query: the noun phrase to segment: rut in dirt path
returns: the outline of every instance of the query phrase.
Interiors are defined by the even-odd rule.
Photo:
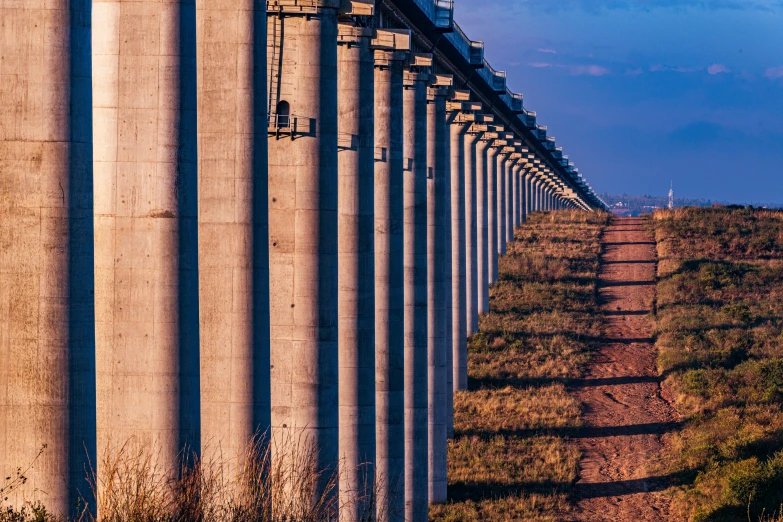
[[[578,443],[583,453],[579,481],[574,490],[578,501],[575,520],[582,522],[606,521],[619,522],[645,522],[670,521],[669,501],[662,491],[671,484],[670,477],[655,477],[650,468],[663,449],[662,434],[678,428],[680,419],[671,404],[664,398],[655,366],[656,354],[652,337],[653,329],[649,314],[654,305],[656,268],[655,243],[645,228],[645,220],[641,218],[614,218],[603,234],[599,289],[599,295],[605,328],[602,344],[594,355],[584,379],[572,391],[584,406],[585,430]]]

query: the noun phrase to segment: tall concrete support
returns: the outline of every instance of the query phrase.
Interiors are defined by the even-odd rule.
[[[33,462],[43,445],[47,446],[26,476],[29,480],[24,488],[3,494],[11,505],[21,507],[25,501],[42,501],[51,513],[75,516],[78,498],[91,499],[87,476],[89,464],[96,461],[95,420],[95,374],[93,220],[90,18],[91,1],[67,0],[54,3],[32,2],[0,2],[0,101],[0,312],[0,473],[0,480]]]
[[[405,90],[403,104],[404,130],[404,160],[406,167],[404,174],[404,243],[405,283],[404,287],[405,313],[404,329],[405,347],[405,522],[426,521],[428,516],[428,354],[427,227],[427,84],[430,75],[425,72],[406,71],[404,75]]]
[[[339,331],[339,418],[340,472],[339,476],[340,520],[346,522],[364,521],[371,512],[374,488],[376,448],[375,433],[375,359],[374,192],[374,95],[374,54],[370,46],[374,30],[342,22],[338,27],[338,134],[339,138],[338,169],[338,258],[339,288],[338,293]]]
[[[533,176],[529,169],[523,167],[522,174],[522,187],[521,212],[522,223],[526,221],[531,211],[530,203],[531,199],[531,181]],[[521,165],[525,165],[524,160]]]
[[[446,393],[446,364],[447,340],[450,348],[450,337],[447,338],[447,298],[450,293],[451,273],[446,261],[451,259],[451,245],[446,236],[451,223],[449,218],[451,202],[448,197],[450,190],[450,176],[446,154],[447,135],[446,116],[446,98],[449,93],[447,88],[434,86],[429,89],[427,113],[427,166],[428,170],[427,189],[427,233],[428,353],[428,495],[430,503],[441,503],[446,501],[446,450],[447,440],[446,417],[447,412]]]
[[[500,246],[500,232],[499,191],[500,183],[498,183],[498,157],[499,147],[492,144],[487,148],[485,156],[486,157],[487,187],[488,215],[487,226],[488,224],[488,240],[487,244],[488,256],[488,285],[486,290],[487,308],[488,313],[489,287],[497,282],[498,270],[498,257]]]
[[[482,185],[483,173],[483,148],[486,144],[481,141],[482,133],[477,128],[470,126],[464,140],[465,152],[465,239],[466,264],[465,266],[466,282],[466,336],[470,336],[478,331],[478,319],[480,307],[480,283],[481,259],[482,245],[480,235],[480,226],[482,222],[480,213],[485,207],[478,201],[485,193]],[[467,346],[465,352],[465,361],[467,366]]]
[[[516,159],[511,164],[512,210],[512,218],[513,230],[521,224],[521,199],[522,189],[520,171],[520,165]],[[514,234],[512,229],[511,236],[512,241]]]
[[[270,34],[277,38],[269,50],[270,107],[269,173],[270,271],[272,429],[275,436],[289,435],[305,441],[317,452],[316,467],[330,474],[338,460],[338,217],[337,213],[338,195],[337,2],[322,2],[315,15],[280,12],[270,14],[267,20]],[[316,487],[315,494],[321,494],[325,485],[322,480]]]
[[[498,257],[506,254],[507,218],[507,212],[508,208],[507,201],[507,181],[508,175],[506,167],[506,161],[510,153],[503,148],[499,148],[496,157],[496,178],[497,182],[496,189],[496,196],[497,212],[496,216],[497,240],[497,251]],[[495,272],[495,278],[492,282],[497,282],[497,272]]]
[[[544,211],[545,209],[543,204],[544,200],[544,183],[542,179],[538,177],[536,184],[536,207],[537,211]]]
[[[221,471],[231,480],[242,464],[239,460],[254,436],[267,432],[270,426],[268,215],[267,159],[266,12],[260,6],[219,4],[200,2],[196,10],[198,81],[198,200],[200,348],[202,445],[206,461],[225,459],[228,466]]]
[[[516,226],[516,208],[518,200],[516,177],[515,166],[517,160],[512,158],[512,154],[509,154],[506,159],[504,167],[505,173],[505,188],[506,194],[505,201],[506,205],[505,220],[506,220],[504,244],[506,245],[514,240],[514,233]],[[504,245],[504,254],[507,249]]]
[[[466,166],[466,137],[471,123],[459,120],[460,112],[455,110],[448,115],[450,138],[451,227],[452,235],[452,338],[451,342],[452,354],[452,366],[446,370],[452,373],[452,387],[449,393],[449,402],[453,405],[453,393],[467,388],[467,341],[469,318],[468,313],[473,313],[474,307],[469,310],[468,301],[470,275],[468,271],[468,259],[467,250],[469,226],[466,226],[467,219],[472,219],[475,214],[472,210],[468,213],[467,186],[471,187],[471,199],[474,199],[473,181],[466,179],[470,174]],[[453,414],[450,423],[453,431]],[[475,232],[475,221],[472,227]],[[471,247],[475,244],[471,239]]]
[[[491,227],[490,223],[491,207],[495,206],[490,204],[495,191],[490,194],[490,179],[494,177],[494,169],[490,167],[493,162],[489,161],[488,155],[490,150],[490,145],[494,138],[486,136],[493,134],[488,132],[480,140],[476,146],[476,154],[477,196],[478,238],[477,242],[478,256],[477,268],[478,272],[478,315],[489,314],[489,289],[491,273],[491,254],[494,244],[490,242],[494,234],[490,234]]]
[[[196,17],[194,2],[138,2],[127,0],[95,1],[93,18],[95,167],[95,242],[97,367],[97,431],[99,455],[110,454],[129,441],[155,456],[162,473],[177,474],[182,451],[199,452],[200,407],[198,279]],[[98,467],[99,481],[104,470]]]
[[[380,152],[375,163],[375,267],[376,289],[375,293],[376,389],[376,452],[378,519],[386,517],[389,522],[402,522],[404,518],[404,473],[405,451],[404,398],[404,263],[400,252],[404,252],[403,231],[403,115],[399,108],[403,106],[403,62],[407,53],[400,51],[376,50],[375,55],[375,146]]]

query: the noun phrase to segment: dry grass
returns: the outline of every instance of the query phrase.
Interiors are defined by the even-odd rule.
[[[682,431],[673,435],[668,464],[661,472],[686,472],[693,477],[692,483],[680,488],[675,499],[675,508],[693,521],[777,520],[783,500],[783,213],[745,209],[680,209],[655,213],[654,224],[660,262],[659,268],[657,330],[659,355],[658,366],[675,396],[678,409],[689,419]]]
[[[156,454],[133,439],[103,457],[99,463],[100,473],[92,475],[93,494],[97,501],[98,518],[87,510],[75,522],[315,522],[337,521],[339,507],[355,502],[365,509],[360,522],[385,522],[390,514],[376,513],[377,495],[375,491],[363,493],[354,499],[338,499],[337,488],[339,479],[336,472],[319,470],[316,451],[306,438],[279,433],[270,443],[267,436],[256,436],[239,460],[229,461],[217,453],[214,459],[206,461],[195,455],[186,455],[179,470],[162,469]],[[66,522],[51,515],[38,503],[11,509],[0,502],[0,522]],[[24,477],[20,470],[20,479],[9,479],[3,488],[24,486]]]
[[[600,334],[600,319],[597,315],[596,288],[601,229],[607,222],[607,215],[570,212],[533,215],[516,233],[516,241],[508,247],[508,255],[500,260],[499,281],[491,291],[491,313],[480,319],[480,332],[469,341],[469,391],[458,394],[455,399],[455,438],[449,445],[449,504],[431,508],[431,520],[440,522],[495,521],[552,521],[571,510],[567,495],[577,476],[580,453],[565,435],[580,425],[580,405],[566,391],[567,380],[579,377],[588,361],[591,344]]]

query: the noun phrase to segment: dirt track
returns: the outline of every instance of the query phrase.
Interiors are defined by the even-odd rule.
[[[654,305],[655,287],[655,243],[645,230],[643,219],[615,218],[604,233],[599,288],[602,311],[605,316],[605,331],[601,346],[595,355],[585,378],[574,387],[573,392],[584,405],[584,427],[577,441],[583,453],[579,480],[575,492],[578,499],[576,520],[582,522],[608,521],[615,522],[645,522],[674,520],[669,513],[669,503],[666,496],[660,492],[671,483],[666,477],[652,477],[651,466],[663,448],[662,434],[677,428],[680,417],[664,397],[655,367],[655,351],[652,339],[652,326],[649,313]]]

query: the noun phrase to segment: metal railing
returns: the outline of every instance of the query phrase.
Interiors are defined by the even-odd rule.
[[[486,60],[483,61],[485,67],[479,72],[482,76],[495,92],[502,94],[506,92],[506,72],[494,70]]]
[[[468,38],[458,24],[454,21],[454,31],[448,34],[447,38],[467,61],[472,66],[478,68],[483,67],[484,61],[484,42],[480,41],[473,41]]]

